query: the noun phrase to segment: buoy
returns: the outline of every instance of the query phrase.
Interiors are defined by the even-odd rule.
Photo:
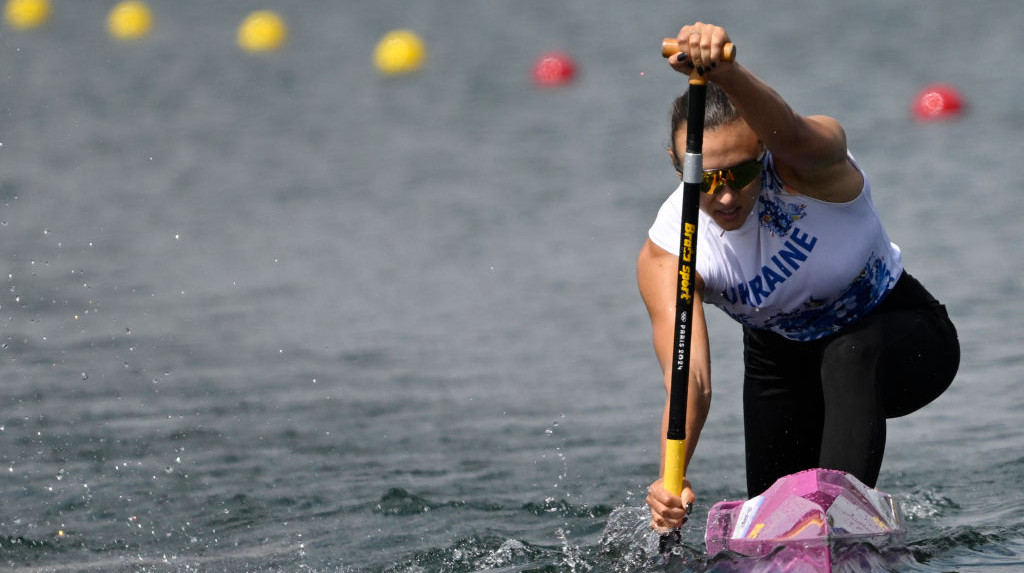
[[[149,7],[143,2],[136,0],[125,0],[114,6],[108,15],[107,26],[109,35],[117,40],[129,41],[144,38],[149,34],[152,26],[152,17]]]
[[[574,60],[567,54],[559,51],[550,51],[542,54],[536,61],[532,70],[532,75],[534,83],[541,86],[552,87],[564,85],[573,81],[576,71]]]
[[[417,71],[421,68],[426,58],[426,48],[420,37],[411,30],[400,29],[390,31],[379,40],[374,50],[374,63],[379,72],[386,75],[396,75],[409,73]]]
[[[288,37],[288,30],[284,21],[277,13],[267,10],[259,10],[249,14],[239,26],[237,34],[237,44],[243,49],[250,52],[266,52],[276,50],[282,46]]]
[[[5,16],[7,23],[15,29],[24,30],[35,28],[44,24],[48,19],[51,11],[49,1],[47,0],[8,0],[5,9]]]
[[[917,118],[923,120],[931,120],[944,119],[959,116],[964,106],[962,96],[956,88],[950,85],[942,83],[935,83],[924,87],[918,94],[914,102],[913,111]]]

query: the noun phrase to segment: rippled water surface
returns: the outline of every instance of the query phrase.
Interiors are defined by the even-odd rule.
[[[1020,432],[1024,376],[1021,226],[1024,198],[1021,90],[1024,4],[947,2],[721,3],[566,1],[281,3],[292,34],[286,49],[262,56],[244,54],[234,46],[235,27],[253,6],[236,0],[153,2],[156,30],[142,43],[116,44],[103,34],[107,2],[56,2],[50,23],[37,31],[0,33],[0,256],[6,288],[0,294],[0,567],[21,571],[251,571],[442,572],[727,571],[758,566],[703,556],[703,520],[712,502],[744,496],[737,328],[716,310],[710,313],[716,401],[689,473],[700,497],[681,555],[666,565],[655,560],[642,497],[656,473],[661,384],[634,278],[635,256],[658,206],[677,184],[664,152],[668,103],[683,84],[663,66],[659,40],[692,19],[721,21],[732,33],[742,61],[772,84],[802,113],[831,113],[846,125],[852,150],[874,179],[876,201],[909,269],[947,304],[960,332],[964,357],[957,383],[928,409],[890,423],[888,450],[879,485],[903,503],[910,527],[908,548],[850,553],[847,570],[1002,572],[1024,569],[1024,457]],[[389,28],[415,28],[429,48],[427,68],[412,77],[380,78],[370,62],[373,45]],[[969,106],[961,119],[931,124],[914,122],[908,109],[918,88],[939,79],[959,86]],[[533,59],[547,49],[569,50],[579,67],[576,83],[561,89],[535,89],[528,76]]]

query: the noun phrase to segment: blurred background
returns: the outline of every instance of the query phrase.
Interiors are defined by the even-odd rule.
[[[909,269],[946,303],[960,331],[964,357],[958,382],[928,409],[889,425],[889,448],[879,485],[903,503],[910,523],[910,546],[893,567],[913,571],[1003,571],[1024,565],[1024,465],[1019,428],[1024,372],[1020,213],[1024,212],[1022,81],[1024,3],[902,2],[616,2],[601,0],[263,2],[179,0],[124,6],[98,0],[8,2],[0,44],[0,252],[7,287],[0,294],[0,565],[26,571],[661,571],[651,557],[642,497],[658,470],[658,430],[663,392],[635,279],[635,257],[658,208],[679,182],[667,156],[669,103],[686,85],[660,57],[660,41],[696,19],[723,24],[737,44],[739,60],[776,88],[799,112],[832,114],[846,126],[852,151],[872,178],[876,204]],[[676,569],[703,571],[703,519],[712,502],[744,497],[738,327],[711,309],[715,404],[689,473],[701,498],[684,540],[692,555]],[[946,84],[945,101],[922,95]]]

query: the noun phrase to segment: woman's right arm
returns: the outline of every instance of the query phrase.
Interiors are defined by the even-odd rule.
[[[722,56],[725,44],[731,41],[725,29],[715,25],[698,22],[682,28],[678,36],[681,51],[668,60],[674,70],[689,75],[695,64],[706,69],[706,78],[724,89],[746,122],[773,155],[775,168],[790,189],[821,200],[841,203],[856,199],[863,187],[863,175],[848,159],[846,134],[837,120],[826,116],[805,116],[797,113],[775,90],[737,62],[723,61]]]
[[[664,473],[665,438],[668,414],[668,394],[671,387],[671,366],[674,359],[673,347],[675,322],[678,266],[678,257],[647,240],[638,257],[637,268],[639,289],[650,316],[655,352],[662,370],[666,394],[666,402],[661,425],[661,477]],[[686,462],[688,466],[710,407],[711,396],[709,343],[702,305],[703,281],[698,275],[697,279],[691,336],[690,361],[686,423]],[[657,529],[670,529],[680,526],[686,513],[683,506],[694,501],[695,497],[689,482],[684,483],[684,489],[681,496],[676,496],[665,490],[660,478],[650,486],[647,502],[652,512],[652,524]]]

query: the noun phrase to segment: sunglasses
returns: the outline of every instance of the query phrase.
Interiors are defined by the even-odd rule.
[[[726,185],[735,190],[742,189],[751,183],[761,172],[766,149],[762,148],[761,152],[756,158],[728,168],[720,169],[705,170],[702,175],[701,192],[712,195]]]

